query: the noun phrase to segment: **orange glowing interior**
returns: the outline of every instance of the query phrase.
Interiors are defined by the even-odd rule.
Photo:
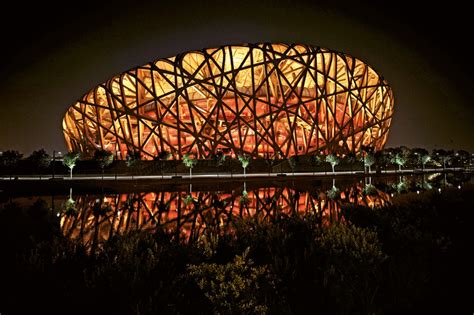
[[[238,46],[227,46],[184,53],[170,58],[161,59],[125,72],[94,88],[68,110],[63,121],[63,130],[69,151],[91,153],[99,147],[114,152],[119,159],[124,159],[129,151],[140,151],[144,159],[151,159],[163,150],[169,152],[178,160],[188,152],[195,152],[198,158],[206,158],[219,150],[231,155],[246,153],[253,157],[284,157],[321,152],[344,153],[358,151],[362,145],[381,149],[386,141],[393,111],[394,100],[391,88],[374,70],[360,60],[344,54],[321,48],[304,45],[266,44],[250,44]]]

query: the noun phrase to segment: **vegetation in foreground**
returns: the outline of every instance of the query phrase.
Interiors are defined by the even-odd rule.
[[[159,230],[154,233],[140,232],[116,237],[108,241],[100,251],[90,254],[84,247],[65,238],[59,232],[58,222],[51,215],[44,201],[39,200],[29,209],[10,203],[0,207],[0,245],[2,256],[0,263],[0,312],[6,314],[27,313],[32,310],[36,313],[118,313],[141,314],[157,313],[184,314],[286,314],[319,313],[351,314],[456,313],[473,311],[468,289],[472,280],[471,235],[473,186],[463,190],[447,189],[442,193],[408,194],[396,198],[393,205],[378,209],[350,206],[343,209],[344,221],[323,225],[318,216],[290,217],[264,222],[250,218],[236,222],[232,235],[203,235],[199,242],[185,243],[175,238],[177,234]]]

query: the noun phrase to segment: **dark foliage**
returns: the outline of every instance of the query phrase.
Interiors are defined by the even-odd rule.
[[[162,314],[266,314],[334,313],[339,314],[463,313],[472,311],[469,286],[472,282],[471,234],[472,210],[472,186],[463,190],[445,189],[442,194],[432,192],[402,195],[392,205],[378,209],[350,206],[343,209],[344,221],[325,226],[318,215],[279,217],[264,221],[255,218],[237,219],[233,235],[203,236],[200,242],[185,243],[176,237],[176,233],[159,229],[152,233],[144,231],[114,237],[94,252],[62,236],[57,218],[41,199],[28,209],[12,202],[0,207],[0,247],[2,254],[0,261],[0,311],[9,314],[21,313],[76,314],[93,313]]]

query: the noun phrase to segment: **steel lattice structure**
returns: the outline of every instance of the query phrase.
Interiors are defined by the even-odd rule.
[[[63,120],[63,129],[68,149],[89,154],[100,148],[114,152],[119,159],[124,159],[129,151],[140,151],[143,158],[151,159],[163,151],[170,152],[177,160],[190,151],[196,153],[198,158],[206,158],[219,151],[232,155],[246,153],[253,157],[286,157],[320,152],[345,153],[358,151],[364,145],[380,150],[386,142],[394,105],[393,93],[387,82],[365,63],[348,55],[322,48],[298,44],[271,44],[267,43],[226,46],[183,53],[174,57],[161,59],[125,72],[92,89],[68,110]]]

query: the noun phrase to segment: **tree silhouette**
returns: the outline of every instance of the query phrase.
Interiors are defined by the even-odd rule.
[[[35,167],[39,170],[40,175],[40,179],[41,179],[42,171],[47,168],[48,168],[51,163],[52,159],[51,158],[46,152],[44,149],[39,149],[41,150],[33,151],[32,153],[27,159],[33,163]]]
[[[20,151],[11,150],[7,150],[1,155],[1,159],[2,163],[9,171],[10,175],[10,180],[11,178],[14,170],[23,156],[24,155],[18,152]]]
[[[276,160],[275,156],[270,156],[269,152],[268,154],[267,152],[265,155],[265,162],[268,167],[268,174],[270,175],[276,162]]]
[[[164,161],[165,161],[169,159],[171,155],[169,151],[164,150],[160,152],[159,152],[157,156],[154,159],[155,161],[159,161],[161,175],[163,180],[164,173],[163,175]]]
[[[294,172],[299,162],[299,156],[297,155],[292,155],[288,160],[289,165],[292,170],[292,174],[294,177]]]
[[[98,164],[102,171],[102,180],[104,176],[104,169],[109,166],[113,162],[114,158],[114,156],[112,152],[105,150],[96,150],[93,158]]]
[[[215,155],[214,153],[212,157],[215,163],[216,167],[217,177],[219,177],[219,167],[223,165],[225,161],[226,157],[223,153],[222,151],[218,151]]]
[[[324,159],[324,157],[318,152],[312,155],[311,154],[310,160],[310,164],[315,167],[321,165],[323,163]],[[313,170],[313,176],[314,174],[314,168]]]
[[[432,154],[432,158],[439,163],[440,163],[443,165],[443,169],[447,168],[446,167],[446,165],[452,158],[453,151],[448,151],[441,149],[435,149]]]
[[[135,169],[141,159],[141,155],[140,151],[130,151],[132,152],[127,152],[126,163],[127,167],[131,169],[132,173],[132,180],[134,179],[134,175]]]

